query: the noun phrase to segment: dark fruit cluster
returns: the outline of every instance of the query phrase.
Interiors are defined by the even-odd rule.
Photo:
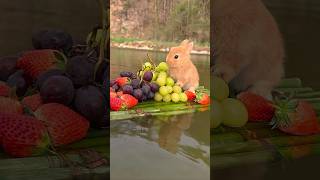
[[[63,31],[59,30],[43,30],[34,34],[32,38],[32,42],[35,49],[53,49],[61,51],[65,53],[66,53],[72,48],[73,44],[73,40],[71,35]]]
[[[95,63],[94,63],[86,56],[75,56],[68,60],[68,62],[66,66],[66,72],[68,76],[72,81],[76,87],[79,87],[87,85],[93,82],[94,76],[94,71]]]
[[[21,53],[21,57],[12,56],[8,56],[0,58],[0,81],[4,87],[10,88],[10,92],[13,91],[21,100],[32,95],[38,95],[37,102],[32,102],[31,98],[27,98],[29,104],[52,103],[59,103],[68,106],[79,113],[84,117],[91,122],[91,127],[106,127],[109,121],[106,117],[109,99],[109,76],[107,59],[104,60],[95,75],[95,67],[99,57],[96,51],[82,46],[77,46],[86,50],[84,51],[75,52],[72,48],[73,44],[73,40],[70,34],[59,30],[45,30],[37,32],[33,35],[32,40],[33,45],[36,50],[27,51],[29,56],[23,60],[29,62],[28,66],[22,64],[18,65],[25,53]],[[25,70],[36,70],[41,69],[37,63],[38,61],[33,61],[35,57],[42,60],[42,54],[44,63],[51,58],[47,52],[40,49],[53,50],[64,57],[65,63],[51,67],[33,77],[28,76]],[[4,94],[8,94],[6,89]]]
[[[121,86],[118,84],[119,79],[115,79],[110,81],[110,87],[116,92],[120,92],[124,94],[128,94],[133,95],[137,100],[138,98],[139,102],[146,101],[154,98],[155,93],[159,90],[159,87],[157,83],[151,82],[152,78],[152,72],[151,75],[145,72],[143,79],[139,79],[136,75],[136,74],[131,72],[125,71],[124,71],[120,73],[120,77],[125,77],[129,78],[129,81],[125,84]]]
[[[16,69],[16,65],[18,58],[19,57],[13,56],[7,56],[9,57],[4,57],[0,58],[0,81],[5,81],[9,76],[15,72],[17,68]]]

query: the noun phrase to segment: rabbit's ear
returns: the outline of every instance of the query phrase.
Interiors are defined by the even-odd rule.
[[[193,42],[188,42],[186,46],[186,47],[189,53],[190,52],[191,52],[193,48]]]
[[[186,38],[185,40],[181,42],[180,46],[186,46],[189,42],[188,38],[187,40]]]

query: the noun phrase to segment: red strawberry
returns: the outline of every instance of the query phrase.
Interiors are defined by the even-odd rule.
[[[55,67],[58,62],[57,57],[56,59],[55,53],[58,51],[49,49],[45,49],[43,50],[34,50],[25,52],[19,59],[17,63],[18,68],[22,69],[27,75],[34,79],[40,75],[42,73],[54,67]]]
[[[110,97],[110,109],[114,111],[118,111],[122,109],[123,109],[123,102],[120,98],[116,97]]]
[[[242,92],[237,96],[237,100],[238,99],[245,105],[248,112],[248,117],[249,121],[255,122],[262,121],[269,121],[273,118],[275,110],[274,106],[273,108],[273,103],[270,101],[261,96],[255,94],[251,92]]]
[[[193,92],[186,90],[188,91],[183,92],[187,95],[189,101],[194,101],[196,97],[196,94]]]
[[[24,97],[21,102],[23,105],[29,108],[31,109],[29,110],[36,111],[38,107],[40,107],[43,103],[41,97],[39,93],[29,96]]]
[[[313,107],[310,103],[303,101],[295,102],[297,101],[289,101],[283,102],[277,101],[277,105],[278,105],[276,109],[275,117],[271,123],[275,126],[273,127],[278,127],[280,130],[289,134],[296,135],[309,135],[316,134],[320,133],[320,124],[319,126],[317,115]]]
[[[136,98],[129,94],[122,94],[124,95],[120,96],[120,99],[123,100],[124,104],[125,105],[127,109],[129,109],[137,105],[138,104],[138,100]]]
[[[23,112],[23,108],[19,101],[12,99],[8,97],[0,97],[0,113],[11,113],[22,114]]]
[[[117,79],[115,80],[117,84],[121,87],[125,85],[130,83],[130,79],[127,77],[117,77],[119,78],[115,78]]]
[[[210,104],[210,98],[208,94],[206,93],[197,93],[195,101],[196,102],[203,105],[206,105]]]
[[[68,107],[61,104],[55,103],[49,103],[43,105],[39,107],[35,113],[36,118],[40,120],[45,124],[47,128],[52,142],[54,146],[57,146],[69,144],[79,140],[85,137],[87,133],[89,126],[89,121],[85,119],[85,118]]]
[[[27,157],[33,155],[40,154],[45,151],[47,146],[48,146],[49,142],[45,127],[42,122],[33,117],[24,115],[14,114],[0,113],[0,141],[5,152],[12,156],[17,157]]]
[[[3,96],[8,97],[10,95],[10,91],[11,91],[9,86],[5,83],[1,81],[0,82],[0,96]]]

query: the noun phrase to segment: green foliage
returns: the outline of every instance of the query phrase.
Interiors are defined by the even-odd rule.
[[[188,0],[180,0],[174,7],[169,13],[166,21],[162,23],[155,24],[158,30],[156,33],[156,39],[171,41],[180,41],[187,38],[192,39],[198,41],[202,43],[209,41],[210,21],[209,5],[210,1]],[[159,13],[157,18],[161,18]],[[154,22],[159,22],[158,20]]]
[[[158,32],[163,33],[162,38],[163,36],[166,40],[179,41],[183,39],[190,38],[204,43],[209,41],[210,21],[209,4],[204,9],[203,5],[200,1],[196,0],[180,0],[176,7],[172,11],[164,27],[163,31]],[[171,33],[171,36],[168,35]]]
[[[208,45],[210,40],[210,0],[156,0],[152,1],[148,0],[121,0],[123,4],[123,9],[114,13],[124,22],[117,26],[122,26],[121,31],[115,33],[116,37],[121,37],[121,32],[128,41],[128,37],[133,39],[137,38],[155,41],[177,42],[186,39],[191,39],[197,43],[197,44]],[[120,0],[114,0],[112,2],[115,6],[119,5]],[[115,42],[119,42],[122,40],[118,38],[112,40]]]

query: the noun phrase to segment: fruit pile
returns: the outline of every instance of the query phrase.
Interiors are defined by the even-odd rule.
[[[129,109],[135,106],[140,102],[151,100],[157,101],[170,102],[176,103],[181,102],[194,101],[200,104],[207,105],[210,103],[210,98],[206,89],[200,87],[194,92],[188,91],[183,91],[182,87],[178,86],[173,78],[169,76],[168,72],[169,68],[166,62],[161,62],[157,65],[153,65],[152,60],[143,64],[141,69],[136,72],[138,73],[128,72],[121,72],[120,76],[110,82],[110,108],[115,111]]]
[[[229,88],[227,84],[221,79],[217,77],[213,77],[213,101],[212,105],[213,111],[212,118],[211,127],[214,128],[218,127],[221,123],[227,126],[234,127],[241,127],[245,125],[247,123],[248,119],[248,113],[246,109],[246,108],[242,102],[238,100],[233,98],[229,98]]]
[[[32,41],[34,49],[23,52],[15,56],[8,56],[0,58],[0,145],[7,154],[16,157],[25,157],[39,154],[53,147],[69,144],[82,139],[86,137],[89,127],[105,127],[108,123],[106,117],[107,99],[106,92],[108,75],[106,59],[103,61],[101,66],[97,67],[99,50],[97,45],[92,46],[90,43],[79,45],[74,44],[71,35],[65,32],[57,30],[46,30],[33,34]],[[94,36],[88,38],[97,40]]]
[[[213,101],[212,106],[213,106],[211,126],[212,128],[216,128],[220,126],[220,124],[231,127],[243,127],[248,122],[269,122],[272,128],[277,128],[286,133],[294,135],[311,135],[320,133],[320,124],[319,126],[317,115],[312,105],[308,102],[296,99],[293,98],[295,94],[286,94],[281,92],[273,91],[273,101],[268,100],[261,96],[250,92],[242,92],[235,97],[237,98],[229,98],[229,87],[223,80],[217,77],[213,77]]]

